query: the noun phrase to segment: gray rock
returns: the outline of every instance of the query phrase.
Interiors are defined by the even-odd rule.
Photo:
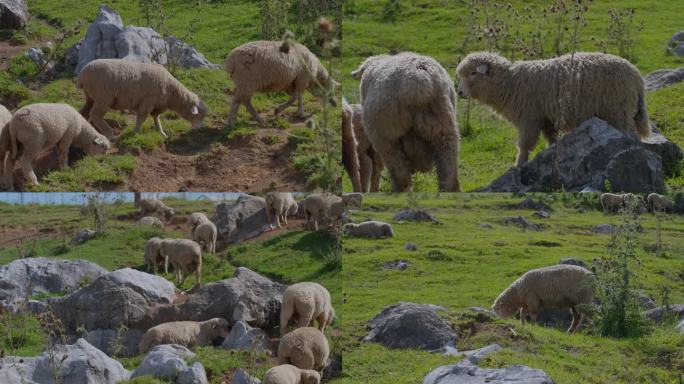
[[[242,195],[233,203],[222,203],[218,205],[212,220],[216,225],[217,229],[217,247],[219,248],[254,237],[270,229],[267,219],[265,208],[265,202],[264,198],[247,195]]]
[[[515,217],[509,217],[502,219],[502,223],[506,225],[514,225],[527,230],[541,231],[544,227],[543,224],[538,224],[531,221],[521,216]]]
[[[90,240],[96,236],[97,232],[93,230],[89,229],[81,229],[76,233],[71,241],[72,246],[73,245],[79,245],[84,243]]]
[[[618,228],[615,226],[611,224],[602,224],[595,226],[592,230],[592,232],[600,234],[611,234],[617,232]]]
[[[649,138],[642,139],[642,142],[647,149],[659,155],[661,158],[664,173],[666,177],[671,177],[675,175],[677,171],[684,154],[679,146],[668,139],[663,135],[655,133],[648,137]]]
[[[194,364],[184,371],[181,372],[176,380],[176,384],[207,384],[209,383],[205,369],[200,362],[195,362]]]
[[[220,66],[209,61],[204,55],[200,53],[190,45],[172,36],[165,38],[169,48],[169,59],[171,62],[184,68],[219,68]]]
[[[151,28],[145,27],[127,26],[116,35],[114,43],[117,51],[117,58],[147,63],[152,62],[163,64],[167,63],[167,48],[164,38]]]
[[[648,310],[644,312],[644,315],[651,320],[657,323],[660,323],[666,315],[674,317],[678,321],[684,319],[684,304],[676,304],[670,305],[667,309],[664,307],[659,307]]]
[[[682,81],[684,81],[684,67],[674,69],[661,69],[650,73],[644,77],[645,84],[645,88],[647,92],[654,91],[658,89],[673,85]]]
[[[48,304],[46,302],[35,300],[28,300],[26,310],[31,313],[37,315],[39,315],[46,312],[49,308]]]
[[[241,369],[237,369],[234,374],[232,379],[231,384],[260,384],[261,382],[259,379],[248,374],[245,370]]]
[[[653,298],[646,294],[640,292],[637,294],[637,298],[639,302],[639,305],[645,310],[649,310],[657,308],[658,306],[656,302]]]
[[[423,384],[482,384],[486,383],[491,384],[554,384],[554,381],[545,373],[541,370],[519,365],[513,365],[508,367],[496,369],[480,368],[475,365],[467,359],[456,364],[438,367],[430,372],[423,380]]]
[[[71,335],[69,339],[71,343],[81,337],[92,345],[102,351],[109,356],[123,356],[127,357],[136,355],[138,352],[138,346],[144,334],[142,330],[134,329],[125,330],[121,334],[115,329],[96,329],[88,331],[83,336],[75,335]]]
[[[46,61],[45,54],[41,48],[36,47],[32,47],[25,51],[25,56],[35,63],[39,66],[45,65]]]
[[[478,364],[480,360],[484,359],[486,357],[490,354],[498,351],[504,349],[500,345],[496,344],[491,344],[491,345],[478,349],[470,351],[461,352],[461,354],[465,355],[470,362],[474,364]]]
[[[116,49],[115,39],[119,32],[124,28],[123,23],[119,14],[102,3],[99,8],[99,12],[94,22],[88,28],[85,37],[82,42],[78,51],[78,63],[75,69],[75,73],[78,74],[84,66],[93,60],[107,58],[117,58],[118,56]]]
[[[410,265],[409,261],[403,260],[395,260],[397,261],[388,262],[383,265],[383,269],[404,270],[406,270]]]
[[[599,118],[593,118],[583,122],[580,126],[563,136],[559,142],[550,146],[538,154],[535,158],[519,167],[513,167],[479,192],[545,192],[557,190],[562,186],[566,191],[577,192],[589,187],[599,190],[604,190],[606,181],[610,182],[613,190],[629,192],[664,192],[664,171],[660,157],[634,138],[612,127]]]
[[[578,266],[582,267],[586,269],[590,269],[590,267],[582,260],[571,258],[564,258],[560,259],[559,264],[571,265]]]
[[[542,211],[549,212],[553,211],[552,207],[540,201],[536,202],[531,198],[528,197],[521,202],[517,204],[510,205],[509,208],[513,209]]]
[[[386,307],[370,321],[368,326],[369,332],[364,338],[364,342],[374,342],[382,344],[389,348],[404,348],[419,349],[431,351],[441,351],[447,346],[454,346],[457,335],[448,322],[437,314],[437,310],[446,310],[446,308],[432,305],[402,302],[397,304]]]
[[[415,243],[406,243],[404,248],[408,251],[416,251],[417,249],[417,247]]]
[[[78,339],[74,345],[55,345],[53,361],[61,362],[57,364],[59,383],[92,383],[113,384],[130,379],[130,373],[119,362],[110,358],[101,351],[91,345],[85,339]],[[8,357],[0,359],[0,382],[5,383],[50,384],[55,384],[52,371],[54,364],[50,363],[50,354],[46,351],[38,357]]]
[[[16,260],[10,263],[0,267],[0,304],[14,308],[34,294],[43,293],[55,294],[67,292],[76,289],[84,282],[95,279],[100,276],[107,273],[107,270],[91,262],[83,260],[68,260],[40,257],[35,257]]]
[[[398,221],[407,221],[430,222],[438,222],[435,216],[426,211],[415,209],[403,209],[393,217],[393,220]]]
[[[231,328],[230,332],[221,345],[221,348],[243,350],[252,350],[263,351],[268,349],[269,339],[265,332],[258,328],[250,327],[245,321],[239,321]]]
[[[343,361],[341,353],[333,353],[331,357],[329,358],[327,363],[323,370],[322,374],[322,378],[327,379],[328,381],[332,378],[335,378],[341,376],[343,369]]]
[[[675,33],[668,43],[668,51],[669,51],[676,56],[680,57],[684,56],[684,30],[679,32]]]
[[[684,319],[678,324],[677,329],[678,329],[680,333],[684,333]]]
[[[24,0],[0,0],[0,29],[11,29],[16,30],[25,28],[29,18],[29,14],[27,6]]]
[[[185,347],[177,344],[165,344],[153,347],[145,357],[138,368],[134,370],[131,375],[131,379],[141,376],[150,375],[161,379],[175,381],[181,372],[189,369],[185,359],[194,357],[196,355]]]
[[[547,212],[543,210],[539,210],[534,213],[533,216],[544,219],[550,218],[550,214]]]
[[[62,298],[50,299],[49,303],[53,311],[62,322],[68,333],[76,333],[81,326],[86,330],[103,329],[116,329],[123,325],[129,328],[146,329],[157,324],[149,317],[154,315],[152,309],[159,305],[172,302],[176,296],[174,285],[165,278],[127,268],[102,275],[90,284]]]
[[[491,224],[487,223],[482,223],[481,225],[480,223],[480,228],[487,229],[491,229],[494,227]]]

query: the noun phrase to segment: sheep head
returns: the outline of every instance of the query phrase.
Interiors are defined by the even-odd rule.
[[[90,155],[94,155],[103,154],[109,150],[110,146],[110,142],[105,136],[98,133],[90,142],[88,148],[83,149]]]
[[[492,306],[492,310],[500,317],[504,319],[511,317],[518,313],[521,306],[519,305],[515,287],[509,287],[499,295]]]
[[[457,67],[457,74],[460,80],[457,92],[460,97],[465,98],[473,98],[484,103],[491,104],[496,101],[495,96],[500,90],[501,83],[506,77],[511,64],[508,60],[494,53],[484,52],[470,53]]]
[[[312,370],[302,370],[301,372],[301,376],[300,380],[301,384],[319,384],[321,379],[321,376],[319,372]]]
[[[214,318],[209,321],[211,328],[211,333],[212,339],[216,339],[220,338],[222,339],[228,336],[230,327],[228,321],[222,318]]]
[[[202,128],[204,118],[208,115],[208,110],[206,106],[199,98],[196,94],[190,92],[190,96],[185,105],[185,110],[181,113],[183,118],[188,121],[192,122],[192,129],[198,129]]]
[[[163,210],[164,211],[164,215],[166,219],[169,219],[174,216],[175,213],[173,209],[168,207]]]

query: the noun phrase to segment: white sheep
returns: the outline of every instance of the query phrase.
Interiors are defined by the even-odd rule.
[[[193,232],[193,240],[201,244],[203,244],[207,247],[207,251],[211,253],[211,254],[215,254],[216,250],[217,233],[217,229],[214,223],[210,221],[206,221],[201,223],[196,226]]]
[[[191,122],[193,129],[201,128],[203,119],[207,116],[207,109],[198,96],[173,77],[163,66],[153,63],[146,63],[117,59],[99,59],[86,64],[78,75],[77,86],[84,91],[86,103],[80,112],[94,124],[100,132],[110,139],[114,138],[114,131],[103,118],[110,109],[134,112],[137,116],[135,132],[139,132],[144,121],[150,114],[153,118],[155,126],[162,136],[167,137],[161,125],[160,114],[169,109],[177,113],[186,120]]]
[[[275,217],[276,224],[278,228],[281,228],[281,221],[287,226],[287,219],[288,215],[296,215],[298,210],[298,205],[291,193],[281,192],[270,192],[265,195],[266,207],[266,212],[268,221],[272,230],[274,228],[273,219]]]
[[[459,135],[456,119],[456,96],[453,82],[448,73],[437,61],[429,57],[409,52],[395,55],[381,55],[368,58],[352,75],[357,78],[361,78],[360,91],[363,109],[363,124],[365,132],[373,147],[381,156],[389,172],[393,191],[404,192],[411,190],[411,174],[417,171],[428,172],[436,166],[440,191],[461,191],[458,179]]]
[[[0,145],[0,159],[5,159],[6,186],[9,190],[13,188],[13,174],[15,160],[21,160],[23,173],[27,180],[33,184],[38,186],[38,180],[31,164],[41,152],[57,147],[59,170],[68,167],[68,156],[69,150],[72,145],[83,150],[87,155],[94,155],[106,153],[111,146],[106,137],[97,132],[75,109],[66,104],[57,104],[39,103],[27,106],[16,111],[6,128],[8,135],[2,135],[4,141]],[[10,150],[10,156],[6,156],[8,146]]]
[[[215,339],[224,338],[229,334],[229,325],[228,321],[222,318],[214,318],[209,320],[200,322],[192,321],[183,321],[162,323],[147,330],[143,336],[139,344],[139,353],[144,353],[154,346],[165,344],[176,344],[191,348],[198,346],[210,346]]]
[[[194,233],[196,226],[203,222],[210,222],[210,220],[206,215],[206,214],[199,212],[195,212],[187,216],[187,224],[191,234]]]
[[[343,229],[344,233],[352,237],[375,238],[380,238],[393,237],[394,235],[393,230],[391,225],[387,223],[378,221],[366,221],[358,224],[352,223],[345,224]]]
[[[144,249],[144,259],[147,266],[147,271],[152,270],[155,275],[159,267],[163,264],[164,266],[164,273],[168,275],[168,262],[167,258],[161,255],[160,250],[162,239],[158,237],[151,237],[146,243]]]
[[[155,198],[144,198],[139,200],[139,207],[142,217],[158,214],[162,215],[164,218],[168,219],[172,217],[175,213],[173,209],[169,207],[160,200]]]
[[[251,104],[251,97],[258,92],[289,92],[290,99],[276,108],[275,115],[279,114],[296,101],[298,102],[297,117],[304,117],[302,97],[304,92],[308,89],[314,92],[319,86],[328,87],[335,84],[318,58],[303,45],[296,43],[286,43],[279,41],[255,41],[240,46],[232,50],[225,60],[225,69],[235,84],[230,111],[227,121],[229,127],[234,126],[240,104],[244,105],[248,111],[259,124],[263,125],[264,121]]]
[[[5,158],[7,157],[7,153],[9,153],[10,147],[9,137],[8,124],[12,117],[11,112],[7,108],[0,104],[0,168],[0,176],[4,175],[4,170]],[[3,133],[5,136],[3,139]]]
[[[344,97],[342,100],[342,162],[352,184],[353,191],[358,192],[362,192],[363,191],[361,182],[359,158],[357,150],[358,144],[353,127],[353,110]]]
[[[200,284],[202,269],[202,254],[200,245],[194,241],[186,239],[163,239],[160,245],[160,252],[161,256],[171,263],[174,268],[178,285],[181,287],[188,275],[194,272],[196,285]]]
[[[652,193],[647,196],[648,207],[650,212],[664,211],[671,212],[674,208],[674,202],[666,196],[655,193]]]
[[[152,216],[145,216],[138,220],[137,224],[140,225],[147,226],[151,226],[160,230],[163,231],[165,227],[165,225],[161,220],[156,217]]]
[[[584,310],[576,306],[583,305],[591,305],[593,300],[593,290],[595,279],[591,271],[575,265],[555,265],[528,271],[519,278],[500,294],[493,304],[492,308],[497,315],[504,319],[520,313],[521,324],[525,322],[526,313],[530,315],[532,322],[536,322],[539,310],[543,308],[570,308],[573,318],[567,333],[573,333],[581,323]]]
[[[331,297],[329,291],[320,284],[311,282],[303,282],[289,286],[283,294],[280,318],[280,333],[282,337],[287,332],[290,321],[293,317],[297,319],[297,327],[308,327],[315,319],[318,323],[318,329],[323,333],[326,326],[332,323],[335,317],[335,312],[331,302]]]
[[[350,207],[352,206],[360,208],[362,207],[363,197],[363,193],[355,192],[353,193],[343,193],[342,196],[342,202],[345,207]]]
[[[352,126],[356,143],[356,149],[359,165],[359,171],[361,188],[361,192],[379,192],[380,188],[381,175],[384,168],[384,164],[381,156],[373,147],[365,132],[363,124],[363,107],[359,103],[350,105],[353,113],[352,118]]]
[[[279,365],[268,370],[265,374],[262,384],[320,384],[321,376],[319,372],[312,370],[304,370],[289,364],[282,364],[284,365]]]
[[[560,133],[572,130],[589,118],[599,117],[617,129],[630,134],[635,138],[649,136],[651,132],[644,93],[644,82],[638,69],[628,61],[616,56],[600,53],[577,53],[546,60],[511,62],[495,53],[480,52],[469,54],[458,66],[457,70],[460,81],[458,89],[459,97],[473,98],[491,107],[509,121],[517,128],[519,136],[516,165],[520,166],[529,160],[529,152],[535,147],[541,132],[550,144],[555,143]]]
[[[301,369],[322,371],[326,364],[330,353],[328,340],[325,336],[319,329],[311,327],[303,327],[295,330],[281,337],[278,348],[278,360],[280,364],[290,364],[296,366]]]
[[[332,226],[337,221],[341,220],[341,216],[344,210],[341,198],[335,195],[314,193],[308,196],[303,200],[302,204],[308,228],[312,228],[317,232],[319,228],[319,223],[327,222]]]
[[[603,193],[600,197],[600,201],[604,212],[615,213],[619,211],[624,205],[623,195],[608,193]]]

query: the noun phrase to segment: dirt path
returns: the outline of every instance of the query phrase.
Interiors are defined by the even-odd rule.
[[[0,41],[0,70],[5,70],[8,68],[10,60],[19,53],[30,47],[26,45],[14,45],[8,41]]]

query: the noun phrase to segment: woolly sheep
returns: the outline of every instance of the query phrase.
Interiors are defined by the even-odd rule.
[[[303,370],[288,364],[283,364],[272,368],[267,371],[261,384],[320,384],[321,376],[319,372],[311,370]]]
[[[368,221],[357,224],[353,223],[349,223],[344,226],[344,233],[352,237],[375,238],[393,237],[394,235],[391,225],[387,223],[378,221]]]
[[[603,193],[600,197],[601,204],[604,212],[608,212],[613,213],[618,212],[620,208],[624,207],[623,200],[623,196],[621,195],[609,193]]]
[[[159,219],[157,217],[149,216],[145,216],[138,220],[137,224],[142,225],[151,226],[163,231],[165,226],[163,222]]]
[[[672,211],[674,208],[674,202],[667,197],[656,193],[650,193],[647,197],[649,211],[653,212],[662,211]]]
[[[182,286],[187,276],[194,272],[196,285],[200,284],[202,268],[202,252],[199,244],[194,241],[186,239],[163,239],[160,245],[160,255],[173,265],[176,276],[178,286]]]
[[[299,328],[283,336],[280,340],[278,348],[278,358],[279,364],[291,364],[301,369],[322,371],[329,357],[329,346],[328,341],[325,336],[319,329],[311,327]]]
[[[175,213],[173,209],[164,204],[161,200],[154,198],[144,198],[139,200],[139,205],[141,216],[148,216],[156,214],[161,214],[164,218],[168,219],[172,217]]]
[[[156,274],[158,269],[163,263],[164,267],[164,273],[168,275],[168,262],[167,258],[161,255],[160,250],[162,239],[158,237],[154,237],[149,239],[146,243],[144,250],[144,257],[148,272],[151,268],[154,274]]]
[[[229,334],[229,325],[228,321],[222,318],[214,318],[209,320],[200,322],[192,321],[183,321],[162,323],[147,330],[143,336],[139,344],[139,353],[144,353],[154,346],[165,344],[175,344],[182,345],[188,348],[211,345],[215,339],[224,338]]]
[[[214,223],[210,221],[205,221],[196,226],[193,232],[193,240],[201,244],[203,243],[207,247],[207,251],[211,253],[211,254],[215,254],[216,250],[217,233],[217,229]]]
[[[281,228],[281,221],[287,226],[287,218],[288,214],[296,215],[298,208],[297,203],[291,193],[281,192],[270,192],[265,195],[266,207],[266,212],[268,221],[272,230],[274,228],[273,221],[273,217],[275,217],[276,224],[278,228]]]
[[[345,209],[343,202],[341,197],[333,195],[329,195],[326,199],[325,217],[330,227],[336,226],[342,219]]]
[[[358,144],[352,124],[353,118],[353,109],[343,97],[342,102],[342,159],[343,165],[351,181],[353,191],[358,192],[363,192],[360,175],[360,168],[358,152],[357,153]]]
[[[9,135],[8,128],[6,130],[6,126],[12,118],[12,115],[10,111],[2,105],[0,103],[0,168],[0,176],[2,176],[4,172],[4,166],[6,155],[9,151],[10,146],[8,141],[9,136],[4,140],[2,134]]]
[[[306,197],[302,202],[302,206],[306,220],[307,227],[312,228],[316,231],[318,231],[318,223],[325,219],[327,207],[328,207],[328,198],[330,195],[315,193]]]
[[[361,192],[379,192],[380,186],[381,175],[384,168],[384,164],[381,156],[373,147],[364,130],[363,121],[363,107],[359,104],[352,104],[351,108],[353,112],[352,119],[352,126],[357,145],[356,150],[359,163],[359,169],[361,188]]]
[[[317,85],[327,86],[334,83],[317,57],[304,46],[297,43],[290,44],[279,41],[255,41],[240,46],[232,50],[225,61],[225,69],[235,84],[235,88],[227,123],[230,127],[234,126],[240,104],[244,105],[252,116],[259,124],[263,125],[264,121],[251,104],[251,97],[258,92],[289,92],[290,99],[276,108],[275,113],[277,115],[297,101],[298,105],[297,117],[304,117],[302,97],[305,90],[315,90]]]
[[[411,173],[418,171],[427,172],[436,166],[440,191],[460,191],[458,176],[459,134],[456,122],[456,96],[453,82],[446,70],[435,59],[410,52],[393,55],[381,55],[368,58],[352,75],[361,79],[360,89],[363,111],[363,124],[365,132],[373,147],[381,156],[389,172],[394,192],[411,191]]]
[[[498,296],[492,307],[495,313],[502,318],[507,318],[520,313],[520,319],[523,324],[528,313],[532,322],[536,322],[539,310],[543,308],[570,308],[573,318],[567,333],[573,333],[580,324],[583,316],[582,310],[575,307],[579,305],[591,305],[593,300],[593,274],[587,269],[573,265],[556,265],[527,271]]]
[[[355,192],[353,193],[346,193],[342,194],[342,202],[345,207],[353,206],[358,207],[362,207],[363,198],[363,194],[361,193]]]
[[[209,222],[210,220],[204,213],[196,212],[187,216],[187,221],[189,229],[191,234],[194,233],[196,226],[203,222]]]
[[[100,132],[110,139],[114,138],[114,131],[103,118],[110,109],[135,112],[137,117],[135,131],[139,132],[144,121],[150,114],[153,118],[155,127],[163,137],[167,137],[160,122],[160,114],[169,109],[177,113],[192,124],[193,129],[201,128],[203,119],[207,116],[207,109],[198,96],[173,77],[163,66],[153,63],[142,63],[128,60],[114,59],[98,59],[87,64],[78,75],[77,86],[84,91],[86,103],[80,112],[94,124]]]
[[[332,323],[335,317],[335,312],[332,306],[330,293],[326,288],[319,284],[311,282],[304,282],[290,285],[283,294],[280,318],[280,333],[282,337],[287,332],[290,320],[294,317],[297,318],[297,327],[308,327],[315,319],[318,323],[318,329],[323,333],[326,326]]]
[[[459,97],[472,98],[490,106],[514,125],[519,132],[518,153],[515,165],[519,166],[528,161],[529,153],[536,145],[540,132],[550,144],[555,143],[559,133],[571,131],[584,121],[592,117],[599,117],[614,127],[635,137],[647,137],[651,133],[644,94],[644,82],[638,69],[628,61],[616,56],[600,53],[577,53],[546,60],[511,62],[495,53],[479,52],[469,54],[458,66],[457,70],[460,81],[458,89]]]
[[[2,143],[0,143],[0,158],[5,159],[5,182],[8,189],[13,189],[13,171],[15,161],[20,158],[24,175],[29,182],[38,186],[38,180],[31,164],[43,151],[57,147],[59,170],[68,167],[68,156],[69,150],[72,145],[83,150],[88,155],[104,154],[109,148],[110,144],[106,137],[100,134],[68,104],[56,104],[40,103],[27,106],[18,110],[6,126],[7,134],[2,134]],[[5,157],[9,147],[10,155]]]

